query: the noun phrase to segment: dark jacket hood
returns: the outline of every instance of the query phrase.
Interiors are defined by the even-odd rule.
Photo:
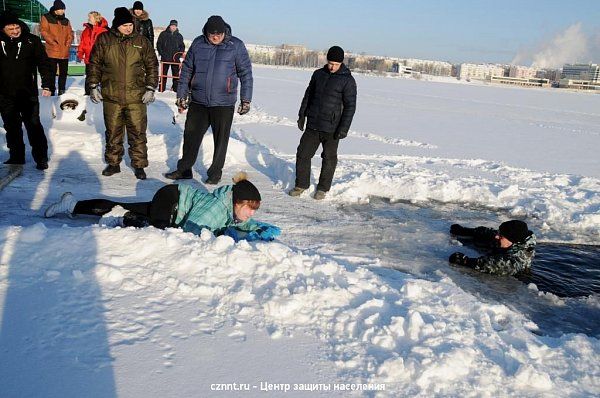
[[[26,35],[30,33],[30,30],[28,25],[22,21],[23,20],[18,19],[18,23],[21,27],[21,35],[16,39],[21,39]],[[12,40],[9,36],[4,33],[3,29],[0,29],[0,39],[5,41],[9,41]]]

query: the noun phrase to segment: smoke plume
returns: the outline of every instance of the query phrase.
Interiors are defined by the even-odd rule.
[[[593,54],[599,46],[597,42],[600,37],[587,37],[583,31],[581,22],[570,26],[564,31],[558,34],[551,40],[543,43],[534,50],[522,51],[513,59],[512,64],[517,65],[521,65],[530,62],[532,67],[544,69],[555,69],[562,68],[563,64],[582,62],[586,63],[592,61]]]

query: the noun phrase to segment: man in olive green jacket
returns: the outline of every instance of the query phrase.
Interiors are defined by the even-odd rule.
[[[90,57],[88,81],[90,88],[90,99],[95,103],[103,102],[104,120],[106,128],[106,137],[105,160],[108,164],[101,174],[107,177],[120,172],[120,164],[124,151],[123,147],[125,126],[127,130],[128,151],[137,179],[146,179],[144,168],[148,166],[146,138],[147,120],[147,104],[154,102],[154,92],[158,83],[158,61],[153,48],[147,38],[134,31],[133,18],[125,7],[115,8],[115,16],[110,30],[98,36]]]

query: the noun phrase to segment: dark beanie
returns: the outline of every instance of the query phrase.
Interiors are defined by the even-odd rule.
[[[203,29],[204,34],[215,33],[225,33],[226,28],[225,23],[221,16],[217,16],[213,15],[214,16],[209,17]]]
[[[259,192],[255,185],[245,179],[238,182],[233,185],[233,201],[234,203],[239,201],[246,200],[261,201],[261,197]]]
[[[170,21],[169,25],[173,25],[177,26],[178,25],[178,21],[173,19],[173,20]]]
[[[12,25],[14,24],[21,25],[22,23],[16,15],[9,11],[5,11],[0,17],[0,29],[2,29],[8,25]]]
[[[114,10],[114,18],[112,22],[112,28],[114,28],[115,29],[124,24],[131,23],[133,23],[133,17],[130,12],[126,7],[119,7]]]
[[[55,0],[52,7],[53,10],[62,10],[66,9],[66,7],[63,1],[59,0]]]
[[[329,61],[342,63],[344,59],[344,51],[341,47],[337,46],[332,46],[328,51],[327,56],[327,60]]]
[[[503,223],[499,226],[499,234],[503,236],[513,243],[523,242],[530,234],[530,232],[526,223],[522,221],[516,220],[511,220]]]
[[[144,6],[142,2],[140,1],[135,1],[132,8],[134,10],[144,10]]]

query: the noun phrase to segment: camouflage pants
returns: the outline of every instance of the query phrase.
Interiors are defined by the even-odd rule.
[[[141,103],[135,104],[123,105],[116,103],[105,101],[103,105],[104,120],[106,129],[105,135],[106,139],[105,156],[105,161],[111,165],[119,165],[122,159],[124,152],[124,142],[125,128],[127,132],[128,152],[131,161],[131,166],[135,168],[144,168],[148,166],[147,151],[147,139],[146,135],[147,123],[147,105]]]

